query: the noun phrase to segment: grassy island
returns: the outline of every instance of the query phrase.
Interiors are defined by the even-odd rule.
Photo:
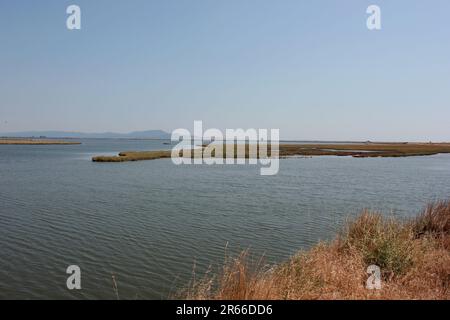
[[[97,162],[120,162],[131,161],[148,160],[152,160],[166,158],[171,158],[171,151],[131,151],[129,152],[121,152],[116,156],[96,156],[92,158],[92,161]]]
[[[450,143],[366,143],[360,143],[306,144],[279,144],[279,156],[282,158],[289,157],[302,156],[306,157],[313,156],[350,156],[359,158],[378,157],[400,157],[433,155],[441,153],[450,153]],[[117,156],[97,156],[91,159],[96,162],[117,162],[147,160],[151,160],[171,157],[171,151],[167,150],[165,151],[136,151],[122,152]],[[249,158],[251,154],[248,143],[245,146],[245,157]],[[226,154],[227,145],[223,145],[223,150],[217,157],[224,157]],[[237,147],[235,144],[234,149],[235,156]],[[211,156],[217,156],[213,152]]]

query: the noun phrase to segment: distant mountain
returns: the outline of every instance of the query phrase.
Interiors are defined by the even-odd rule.
[[[108,138],[137,139],[170,139],[171,135],[165,131],[159,130],[148,130],[146,131],[138,131],[127,133],[116,133],[112,132],[96,133],[71,132],[61,131],[36,131],[18,132],[0,133],[0,137],[35,137],[58,138],[73,138],[77,139],[90,138]]]

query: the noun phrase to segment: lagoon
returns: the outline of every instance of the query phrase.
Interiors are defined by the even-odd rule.
[[[0,298],[116,299],[112,278],[114,274],[121,299],[166,299],[191,280],[194,269],[199,277],[209,265],[222,265],[226,251],[234,253],[249,247],[256,255],[265,254],[267,262],[281,262],[301,248],[308,248],[319,240],[332,238],[341,223],[365,207],[400,217],[412,216],[429,201],[448,198],[450,194],[450,154],[421,157],[391,158],[314,157],[310,158],[281,159],[279,173],[275,176],[260,176],[258,166],[176,166],[168,159],[150,161],[115,163],[94,163],[90,159],[97,154],[113,155],[126,150],[167,150],[171,147],[161,140],[84,139],[81,145],[0,145]],[[66,267],[73,264],[79,265],[82,271],[82,291],[69,291],[66,287]]]

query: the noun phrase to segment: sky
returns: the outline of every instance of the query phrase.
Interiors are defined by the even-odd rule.
[[[120,132],[160,129],[170,132],[178,127],[193,130],[193,120],[202,120],[205,128],[279,128],[281,139],[318,140],[428,141],[450,141],[450,2],[446,0],[369,0],[141,0],[70,0],[16,0],[0,0],[0,132],[52,130],[95,132],[113,131]],[[66,25],[66,7],[76,3],[81,9],[81,30],[67,30]],[[382,30],[369,31],[366,25],[367,7],[373,4],[380,6]]]

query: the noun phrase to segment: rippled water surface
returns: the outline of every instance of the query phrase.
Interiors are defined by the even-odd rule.
[[[450,194],[450,154],[426,157],[357,159],[345,157],[325,157],[286,159],[280,160],[280,173],[275,176],[260,176],[258,166],[175,166],[169,159],[122,163],[94,163],[89,160],[93,155],[114,154],[120,151],[163,149],[171,147],[160,141],[116,140],[84,140],[82,145],[62,146],[0,146],[0,298],[115,298],[112,281],[114,273],[121,299],[143,298],[167,299],[191,279],[194,265],[199,274],[209,265],[216,265],[223,261],[225,248],[232,253],[250,247],[256,255],[265,254],[269,262],[281,261],[301,248],[306,248],[322,239],[330,239],[343,220],[364,208],[380,210],[387,214],[406,216],[415,214],[427,201],[448,198]],[[82,272],[82,291],[68,291],[66,287],[66,267],[73,264],[80,265]]]

